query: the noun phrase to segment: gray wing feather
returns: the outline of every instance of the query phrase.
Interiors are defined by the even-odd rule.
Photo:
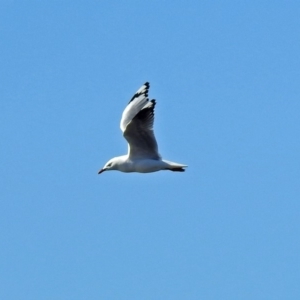
[[[129,145],[129,157],[134,158],[146,158],[159,159],[161,158],[158,152],[158,148],[156,140],[154,134],[153,130],[154,116],[155,100],[150,100],[152,101],[147,101],[146,105],[141,109],[129,123],[126,127],[123,134]]]

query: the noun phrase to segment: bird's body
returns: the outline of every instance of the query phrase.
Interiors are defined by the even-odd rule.
[[[122,115],[120,126],[124,136],[128,143],[128,154],[126,155],[115,157],[108,161],[105,165],[98,173],[99,174],[107,170],[117,170],[123,172],[133,172],[146,173],[164,170],[178,171],[183,172],[186,165],[163,160],[158,152],[158,148],[153,129],[155,100],[149,101],[148,96],[149,84],[147,81],[134,95],[125,109]]]

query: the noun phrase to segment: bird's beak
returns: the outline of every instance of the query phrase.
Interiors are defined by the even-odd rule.
[[[106,170],[104,169],[102,169],[97,173],[100,174]]]

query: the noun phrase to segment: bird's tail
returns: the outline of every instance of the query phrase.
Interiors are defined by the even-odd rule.
[[[184,167],[185,168],[189,166],[185,165],[169,161],[163,160],[167,165],[166,168],[166,170],[168,170],[176,172],[183,172],[185,171]]]

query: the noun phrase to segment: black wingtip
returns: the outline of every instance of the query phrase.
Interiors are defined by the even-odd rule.
[[[146,88],[145,95],[147,98],[148,96],[148,94],[150,86],[149,82],[147,82],[144,84]]]
[[[136,92],[130,100],[129,103],[135,99],[137,97],[138,97],[143,94],[146,96],[144,97],[148,97],[148,94],[150,86],[149,82],[145,82],[144,85],[142,85],[140,89]],[[140,91],[144,86],[146,87],[142,90],[144,91]]]
[[[153,99],[149,102],[153,103],[153,104],[151,108],[152,108],[152,112],[154,112],[154,109],[156,105],[156,101],[157,100]]]
[[[185,172],[185,169],[182,167],[178,167],[174,168],[170,168],[169,170],[171,171],[178,172]]]

